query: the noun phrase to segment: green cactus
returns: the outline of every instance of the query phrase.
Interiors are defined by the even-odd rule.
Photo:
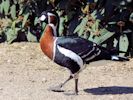
[[[37,37],[34,35],[28,30],[27,39],[29,42],[37,42]]]
[[[23,20],[22,27],[24,27],[27,21],[30,14],[31,13],[27,13],[25,14],[24,15],[24,19]]]
[[[100,20],[95,20],[95,22],[91,27],[91,31],[94,32],[98,31],[99,27],[99,24]]]
[[[4,9],[4,0],[2,0],[2,3],[0,5],[0,12],[3,13]]]
[[[24,8],[21,8],[19,12],[19,15],[22,15]]]
[[[74,31],[74,33],[78,33],[79,36],[82,36],[85,30],[86,25],[88,21],[88,16],[87,16],[83,18],[81,22],[76,28]]]
[[[37,25],[38,21],[38,17],[36,17],[34,21],[34,26]]]
[[[22,29],[20,28],[16,28],[16,21],[15,21],[11,23],[13,24],[12,25],[11,28],[8,29],[6,33],[7,41],[9,44],[13,42],[13,39],[14,41],[17,37],[19,29],[20,30]]]
[[[10,13],[13,20],[16,19],[16,6],[17,5],[13,4],[10,9]]]
[[[92,34],[89,35],[91,36],[87,39],[94,42],[98,44],[100,44],[107,40],[108,39],[115,34],[113,33],[115,32],[110,32],[104,28],[105,29],[100,30],[100,36],[95,36]]]
[[[8,0],[5,1],[3,0],[4,4],[3,3],[4,9],[4,14],[7,15],[8,15],[10,7],[10,1]]]
[[[2,11],[2,4],[0,4],[0,14]]]
[[[128,38],[126,34],[122,34],[120,37],[119,42],[119,51],[127,52],[129,44]],[[125,56],[125,53],[119,53],[120,56]]]
[[[65,15],[64,17],[60,17],[59,28],[59,35],[62,36],[64,35],[62,34],[65,28],[63,27],[65,27],[65,23],[67,19]]]
[[[17,4],[19,0],[13,0],[14,4]]]

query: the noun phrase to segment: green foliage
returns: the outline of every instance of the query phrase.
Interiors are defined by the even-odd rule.
[[[4,9],[4,0],[2,0],[2,3],[0,5],[0,12],[3,13]]]
[[[17,19],[16,18],[16,6],[17,5],[13,4],[10,9],[10,13],[13,20]]]
[[[74,31],[74,33],[78,33],[79,36],[82,36],[84,34],[86,25],[88,21],[88,16],[87,16],[83,18],[81,22],[76,28]]]
[[[24,27],[28,19],[29,15],[29,13],[27,13],[24,15],[23,24],[22,22],[22,27]]]
[[[14,4],[16,4],[21,0],[13,0]]]
[[[7,37],[7,41],[9,44],[13,42],[13,40],[15,40],[17,38],[18,32],[21,28],[16,28],[16,22],[15,20],[12,24],[12,26],[8,29],[7,27],[6,37],[7,35],[6,39]]]
[[[34,26],[36,26],[38,22],[38,17],[35,17],[34,24]]]
[[[41,0],[2,0],[2,2],[0,4],[0,13],[2,13],[5,17],[6,18],[11,20],[10,25],[9,23],[0,29],[0,36],[4,33],[6,36],[6,40],[8,43],[12,43],[13,41],[17,39],[19,33],[23,32],[29,42],[36,42],[38,41],[36,36],[35,36],[34,32],[30,31],[37,27],[36,26],[38,21],[38,16],[35,14],[37,13],[36,10],[40,5],[37,6],[36,3],[38,1],[43,1]],[[104,44],[105,48],[107,46],[106,41],[107,40],[113,36],[114,34],[113,32],[109,32],[107,29],[103,28],[101,28],[99,23],[100,21],[95,19],[96,17],[96,12],[94,11],[91,15],[95,20],[95,22],[89,26],[88,25],[88,20],[90,15],[82,16],[81,23],[75,28],[74,33],[77,33],[79,37],[80,36],[96,43],[103,46]],[[114,39],[114,47],[118,46],[119,44],[119,50],[126,52],[128,48],[129,42],[127,36],[124,34],[119,37],[120,39],[118,40]],[[62,36],[62,33],[65,28],[64,29],[65,23],[66,23],[71,20],[76,12],[74,10],[67,14],[69,15],[61,16],[60,20],[59,31],[60,36]],[[43,23],[42,25],[42,29],[44,29],[46,25],[46,23]],[[116,24],[116,22],[111,22],[107,24],[113,25],[111,24]],[[49,0],[49,2],[53,2],[54,5],[55,0]],[[98,31],[101,34],[97,34],[99,35],[93,34]],[[61,12],[58,11],[59,16]],[[129,17],[131,17],[130,20],[132,20],[132,16]],[[125,54],[119,54],[122,56]],[[43,5],[42,10],[44,7]],[[86,11],[84,12],[88,12],[89,11]],[[88,10],[88,8],[86,9],[87,10]],[[87,6],[89,7],[89,5]],[[17,7],[18,6],[20,7]]]
[[[7,38],[6,36],[7,40],[7,42],[10,44],[11,43],[17,38],[18,32],[20,29],[19,28],[15,28],[15,29],[10,28],[10,30],[9,28],[7,32],[6,33]]]
[[[19,33],[21,33],[21,32],[25,34],[26,37],[27,35],[27,40],[33,42],[37,41],[36,36],[35,36],[27,29],[31,29],[30,25],[32,26],[36,26],[37,25],[38,17],[35,17],[35,19],[34,23],[30,21],[29,16],[32,16],[32,11],[33,11],[35,6],[33,5],[33,8],[29,8],[32,6],[31,5],[33,2],[34,5],[34,2],[27,0],[29,1],[21,0],[13,0],[13,2],[12,2],[9,0],[2,0],[1,4],[0,5],[0,13],[1,13],[6,17],[4,18],[10,19],[11,19],[11,20],[10,24],[8,24],[4,27],[2,29],[0,33],[2,34],[3,32],[6,36],[6,40],[8,43],[12,43],[13,41],[17,39]],[[41,26],[44,27],[45,27],[45,23]],[[18,6],[19,4],[19,9],[17,6],[16,8],[16,4]],[[32,23],[34,24],[32,25],[31,25]],[[30,2],[31,2],[32,2],[31,4]]]
[[[100,36],[96,36],[92,34],[91,33],[90,37],[87,39],[94,42],[98,44],[101,44],[115,34],[113,33],[115,32],[110,32],[104,28],[105,29],[100,30]]]
[[[129,44],[128,38],[126,34],[122,34],[120,37],[119,44],[119,50],[125,52],[127,52]],[[125,53],[121,53],[118,55],[122,56],[125,56]]]
[[[29,31],[28,30],[27,38],[29,42],[37,42],[37,37],[34,35]]]
[[[62,36],[63,36],[63,31],[65,30],[64,26],[65,28],[65,22],[67,22],[68,18],[67,20],[67,16],[61,17],[63,16],[60,16],[60,13],[62,12],[57,12],[60,17],[59,26],[59,30],[57,31],[59,31],[59,35]]]
[[[4,0],[6,1],[3,0],[3,4],[4,12],[5,15],[8,15],[10,7],[10,0]]]

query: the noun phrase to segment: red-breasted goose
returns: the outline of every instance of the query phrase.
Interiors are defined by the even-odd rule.
[[[75,80],[75,94],[78,94],[78,78],[79,72],[81,72],[84,68],[84,64],[88,64],[91,62],[104,59],[109,60],[124,61],[128,61],[129,59],[125,57],[120,57],[116,55],[115,56],[111,50],[110,51],[98,45],[97,44],[87,40],[80,37],[66,36],[68,37],[57,37],[57,34],[58,18],[54,13],[48,12],[43,12],[38,20],[47,22],[47,25],[44,32],[41,37],[40,41],[40,45],[43,52],[43,53],[56,63],[60,65],[69,69],[70,71],[70,76],[65,82],[58,86],[58,89],[51,89],[54,91],[60,91],[61,88],[70,80],[74,78]]]

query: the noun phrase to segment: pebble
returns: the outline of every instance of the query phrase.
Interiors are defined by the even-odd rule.
[[[46,83],[47,81],[46,77],[45,79],[44,77],[42,80],[42,83]]]

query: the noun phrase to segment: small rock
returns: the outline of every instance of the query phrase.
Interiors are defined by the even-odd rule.
[[[46,83],[47,81],[46,77],[45,79],[44,77],[42,80],[42,83]]]
[[[8,58],[7,63],[11,63],[11,60],[9,59]]]
[[[3,88],[0,88],[0,90],[3,90]]]
[[[37,81],[33,80],[29,80],[30,82],[35,83]]]

